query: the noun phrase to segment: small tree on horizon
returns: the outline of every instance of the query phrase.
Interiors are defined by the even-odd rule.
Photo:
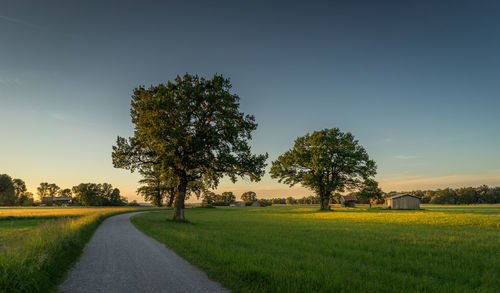
[[[367,179],[363,184],[360,190],[356,193],[355,194],[359,197],[367,200],[369,204],[370,209],[373,203],[374,204],[379,200],[382,198],[383,192],[379,187],[378,182],[372,179]]]
[[[256,193],[252,191],[246,191],[248,192],[244,192],[240,197],[240,199],[246,203],[246,205],[250,205],[251,204],[257,200]]]
[[[294,147],[282,155],[272,163],[271,178],[278,178],[279,182],[283,182],[292,186],[299,183],[315,192],[321,198],[321,210],[330,210],[329,200],[335,192],[343,192],[347,189],[360,188],[365,181],[376,174],[376,165],[374,161],[370,160],[368,154],[351,133],[343,133],[337,128],[316,131],[296,139]]]

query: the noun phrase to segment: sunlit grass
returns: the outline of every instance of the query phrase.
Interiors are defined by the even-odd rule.
[[[119,208],[0,208],[0,292],[41,292],[52,290],[62,279],[72,263],[77,259],[84,246],[101,221],[110,215],[130,211],[137,210],[142,208],[117,207]]]
[[[476,206],[468,207],[446,206],[424,206],[422,211],[402,211],[362,208],[348,209],[335,208],[333,212],[319,212],[316,207],[219,208],[215,209],[195,209],[185,212],[190,224],[178,224],[168,220],[172,212],[143,214],[133,217],[133,222],[141,229],[173,249],[192,263],[205,270],[210,277],[237,292],[406,292],[410,291],[449,292],[500,292],[500,226],[500,206]]]
[[[456,208],[433,206],[424,206],[423,210],[390,210],[373,208],[369,209],[365,207],[359,208],[348,208],[338,209],[333,213],[317,212],[317,208],[291,208],[270,213],[268,211],[264,212],[265,216],[275,216],[305,219],[329,220],[366,223],[367,222],[382,223],[405,224],[443,225],[454,226],[461,226],[465,225],[472,226],[495,227],[500,228],[500,206],[454,207]],[[263,212],[258,209],[253,212]]]
[[[35,217],[37,218],[46,217],[50,218],[61,217],[75,217],[89,214],[94,213],[106,213],[111,210],[115,211],[118,210],[129,209],[131,208],[115,207],[49,207],[12,207],[14,208],[6,207],[0,207],[0,220],[4,218],[14,217],[19,218],[31,218]]]

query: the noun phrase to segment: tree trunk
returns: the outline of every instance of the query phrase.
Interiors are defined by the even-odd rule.
[[[177,187],[177,191],[174,204],[174,215],[173,220],[176,221],[185,221],[184,213],[185,203],[185,199],[187,187],[187,176],[186,174],[183,170],[179,175],[179,182]]]
[[[322,195],[321,198],[321,206],[320,210],[325,211],[329,211],[330,209],[329,200],[330,202],[330,196],[326,195]]]

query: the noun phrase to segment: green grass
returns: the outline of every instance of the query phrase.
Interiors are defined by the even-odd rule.
[[[208,276],[235,292],[469,292],[500,292],[500,206],[427,206],[421,211],[401,211],[363,208],[349,209],[335,208],[334,212],[318,212],[316,207],[287,207],[190,209],[185,212],[190,222],[186,224],[171,222],[172,211],[136,215],[131,219],[135,225],[149,235],[164,243],[190,262],[205,271]]]
[[[86,244],[100,223],[106,218],[114,214],[138,210],[144,210],[144,208],[56,208],[0,208],[0,292],[39,292],[56,291],[56,287],[63,279],[71,265],[77,260]]]

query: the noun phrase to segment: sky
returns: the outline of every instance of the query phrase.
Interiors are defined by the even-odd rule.
[[[337,127],[343,131],[353,133],[378,166],[377,179],[384,191],[487,185],[500,185],[500,1],[104,1],[45,1],[3,0],[0,11],[0,172],[26,181],[29,190],[35,193],[40,182],[53,182],[66,189],[83,182],[111,183],[130,199],[143,200],[134,193],[140,176],[112,166],[111,151],[117,136],[131,137],[133,129],[129,113],[132,90],[139,85],[149,86],[172,80],[179,74],[189,73],[209,77],[218,72],[231,79],[233,91],[241,97],[241,111],[254,115],[259,125],[251,143],[254,153],[269,153],[268,167],[281,154],[291,148],[296,138],[316,130]],[[218,191],[233,191],[238,197],[243,191],[254,190],[259,197],[305,196],[313,193],[301,186],[290,188],[267,175],[258,183],[241,180],[233,185],[228,179],[221,182]]]

